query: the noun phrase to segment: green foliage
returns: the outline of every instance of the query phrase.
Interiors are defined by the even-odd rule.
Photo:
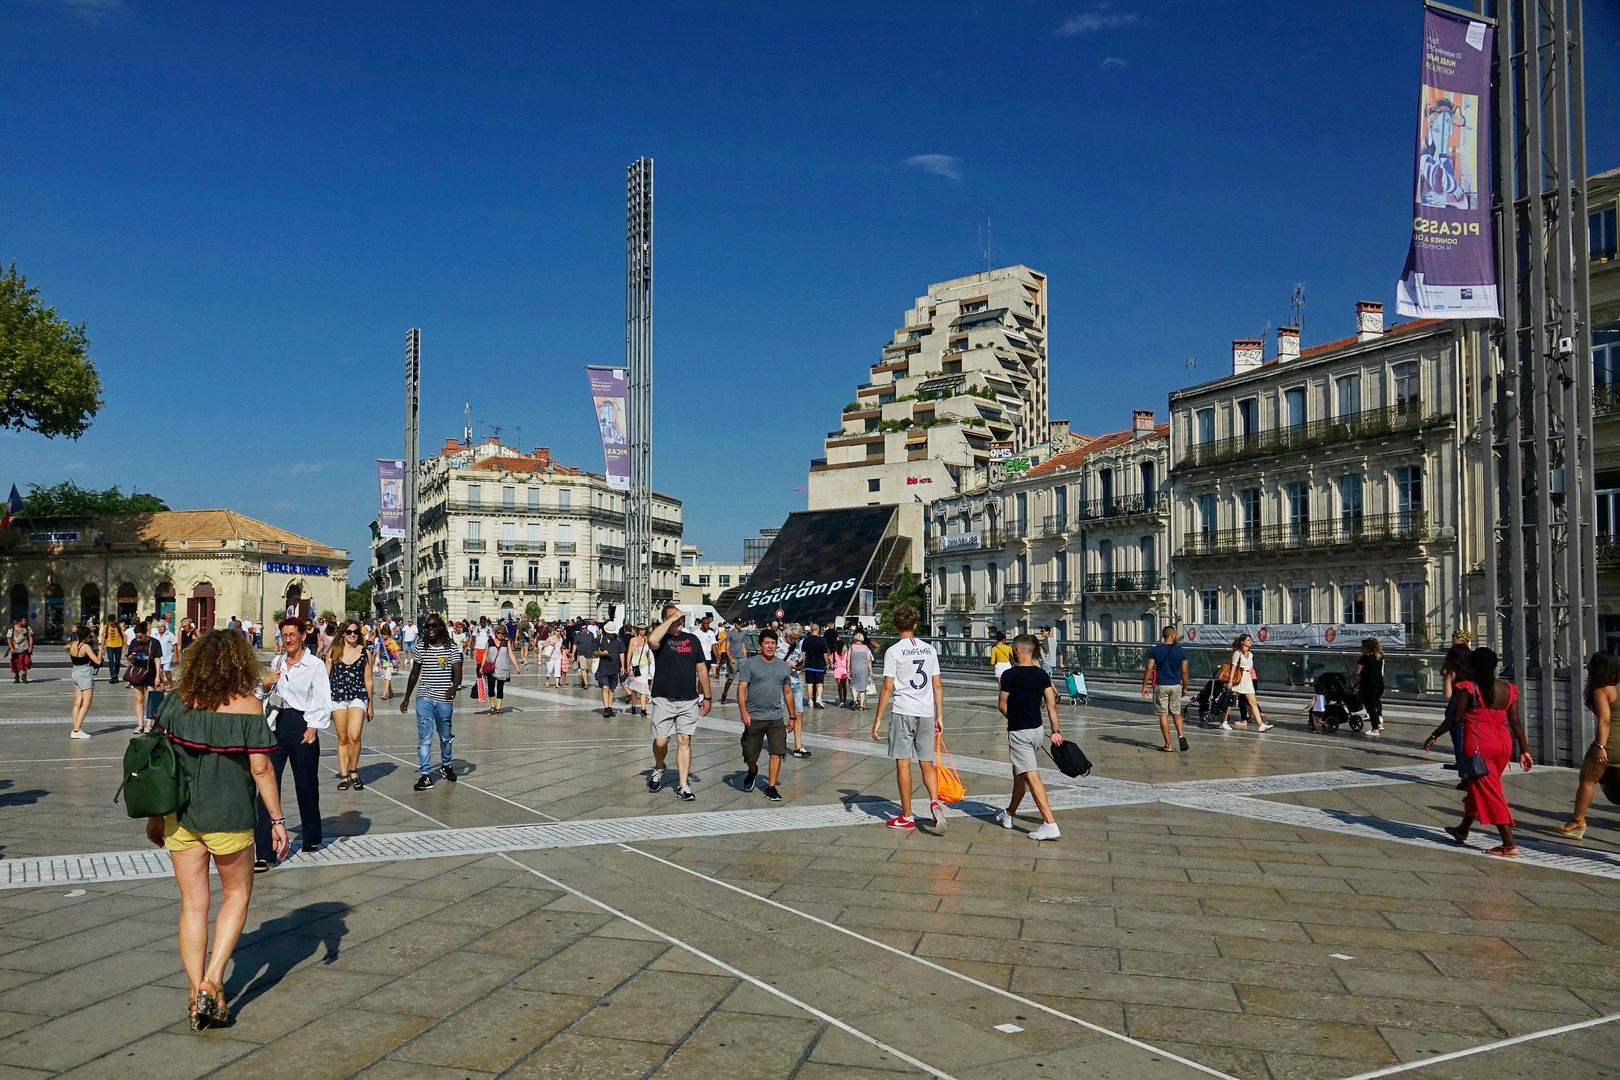
[[[903,419],[889,420],[882,421],[879,425],[879,430],[883,432],[890,432],[906,430],[913,426],[913,421],[908,418]]]
[[[908,568],[903,568],[893,588],[879,607],[879,632],[886,634],[892,634],[896,632],[892,617],[892,611],[899,605],[908,604],[916,608],[921,616],[919,628],[927,626],[927,599],[921,584]]]
[[[33,430],[47,437],[65,436],[76,439],[84,433],[102,405],[100,378],[87,351],[89,343],[84,324],[72,325],[40,299],[38,288],[30,286],[13,264],[0,273],[0,429]]]
[[[367,579],[357,586],[349,586],[346,591],[346,613],[350,615],[369,618],[373,613],[373,582]]]
[[[852,401],[846,404],[842,410],[846,413],[860,411],[863,407],[862,402],[858,401]]]
[[[46,487],[31,483],[24,499],[24,515],[35,517],[90,517],[164,511],[170,509],[162,499],[154,495],[133,491],[125,496],[117,486],[100,491],[81,488],[71,480]]]
[[[542,617],[543,613],[543,608],[537,601],[531,601],[526,604],[524,615],[530,619],[538,619]]]

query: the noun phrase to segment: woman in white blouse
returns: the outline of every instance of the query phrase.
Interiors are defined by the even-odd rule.
[[[1274,726],[1267,723],[1258,705],[1255,686],[1255,664],[1252,649],[1252,637],[1246,633],[1238,638],[1230,662],[1228,685],[1234,696],[1245,700],[1257,724],[1257,730],[1263,732]],[[1222,730],[1231,730],[1233,726],[1229,721],[1230,705],[1221,725]],[[1247,721],[1239,720],[1239,726],[1246,726]]]

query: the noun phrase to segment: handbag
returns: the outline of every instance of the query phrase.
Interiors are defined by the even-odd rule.
[[[159,730],[134,737],[126,747],[123,757],[123,779],[114,797],[115,802],[122,798],[129,817],[138,818],[177,814],[187,802],[188,790],[186,780],[179,770],[177,755],[166,734]]]
[[[966,792],[952,757],[945,745],[942,733],[936,730],[936,757],[935,770],[937,781],[938,794],[941,801],[947,804],[959,803],[965,796]]]
[[[1490,766],[1482,754],[1478,752],[1478,738],[1476,733],[1476,748],[1474,753],[1459,757],[1457,764],[1457,771],[1460,780],[1464,782],[1482,779],[1490,773]],[[1478,700],[1483,708],[1483,698],[1471,688],[1470,693]],[[1462,721],[1467,724],[1466,718]]]

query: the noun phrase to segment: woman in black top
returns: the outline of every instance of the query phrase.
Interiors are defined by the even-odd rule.
[[[1353,675],[1359,680],[1358,689],[1369,718],[1369,736],[1382,734],[1383,718],[1383,707],[1382,698],[1385,687],[1385,659],[1378,638],[1370,637],[1362,641],[1362,652]]]
[[[332,723],[338,738],[337,752],[339,779],[337,785],[339,791],[365,788],[358,771],[362,725],[373,716],[374,685],[372,668],[363,642],[360,622],[351,619],[344,623],[341,632],[335,639],[326,656],[332,702]]]

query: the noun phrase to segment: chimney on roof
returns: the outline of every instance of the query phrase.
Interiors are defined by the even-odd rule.
[[[447,438],[443,447],[440,452],[441,456],[449,456],[459,453],[463,448],[462,444],[452,438]]]
[[[1384,305],[1379,302],[1359,301],[1356,305],[1356,320],[1357,340],[1363,342],[1382,336],[1384,332]]]
[[[1300,331],[1298,327],[1279,327],[1277,333],[1277,359],[1281,364],[1298,358],[1300,354]]]
[[[1137,409],[1132,411],[1133,438],[1141,438],[1153,434],[1155,427],[1154,411]]]
[[[1048,440],[1052,453],[1058,453],[1063,451],[1071,441],[1070,426],[1070,421],[1066,419],[1048,421]]]
[[[1261,367],[1263,362],[1263,342],[1258,339],[1233,339],[1232,347],[1233,374],[1239,374]]]

